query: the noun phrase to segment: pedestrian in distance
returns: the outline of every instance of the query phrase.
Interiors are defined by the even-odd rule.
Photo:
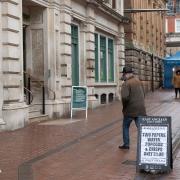
[[[175,91],[175,99],[176,97],[177,99],[178,93],[180,98],[180,70],[179,70],[175,71],[175,73],[173,75],[172,83],[174,87]]]
[[[133,120],[135,121],[136,127],[138,127],[138,117],[141,116],[146,116],[145,99],[145,95],[143,87],[141,81],[137,78],[134,75],[132,68],[129,66],[125,66],[123,69],[123,74],[121,79],[124,81],[121,88],[121,97],[123,108],[123,126],[122,124],[123,132],[123,145],[119,146],[120,149],[129,149],[130,145],[129,134],[129,129],[130,125]]]

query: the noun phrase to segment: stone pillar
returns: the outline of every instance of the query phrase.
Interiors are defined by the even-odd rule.
[[[86,85],[86,36],[87,24],[85,22],[81,22],[80,25],[80,35],[79,39],[80,43],[80,85]]]
[[[23,61],[22,38],[22,0],[4,0],[1,2],[2,12],[1,14],[2,18],[2,66],[3,76],[2,74],[3,82],[3,118],[6,123],[5,129],[11,130],[22,127],[25,125],[28,119],[28,110],[27,106],[24,101],[23,84]]]
[[[125,48],[124,50],[125,45],[125,41],[124,37],[125,39],[124,29],[122,25],[119,25],[119,35],[116,40],[117,56],[116,54],[117,58],[117,64],[116,68],[117,67],[115,71],[116,73],[115,77],[117,78],[117,84],[118,82],[116,95],[120,100],[120,88],[122,84],[121,78],[122,74],[123,66],[125,66]]]
[[[60,67],[61,69],[60,54],[60,12],[54,7],[52,2],[52,8],[48,8],[47,10],[46,23],[47,21],[46,26],[44,29],[47,36],[45,37],[45,41],[47,41],[47,51],[48,57],[46,65],[46,72],[45,81],[47,85],[48,97],[46,101],[46,112],[52,119],[53,115],[55,117],[59,117],[60,107],[59,107],[61,96],[61,85],[60,87],[61,80]],[[55,98],[54,100],[54,96],[55,94]]]
[[[45,27],[49,30],[47,31],[48,43],[48,61],[47,68],[48,72],[48,76],[46,77],[48,82],[48,87],[55,92],[56,88],[56,74],[57,76],[56,67],[56,62],[58,54],[56,54],[57,47],[55,46],[58,46],[58,43],[55,42],[59,40],[59,38],[58,33],[59,29],[56,30],[55,25],[56,27],[56,16],[58,16],[57,12],[55,15],[55,9],[53,8],[49,8],[47,14],[47,27]]]
[[[70,110],[71,95],[72,81],[72,72],[71,65],[72,61],[71,52],[71,23],[72,19],[71,12],[71,0],[63,0],[59,3],[61,3],[60,16],[60,26],[61,24],[60,31],[60,56],[61,60],[60,62],[61,84],[60,82],[61,88],[61,98],[64,103],[63,108],[64,114],[68,113]]]
[[[2,72],[2,15],[1,17],[2,11],[2,4],[0,1],[0,128],[2,123],[3,125],[4,123],[4,121],[2,117],[2,113],[3,101],[3,80],[2,75],[3,77]]]
[[[89,3],[87,7],[87,23],[86,40],[86,53],[87,65],[86,63],[87,70],[86,68],[87,79],[88,93],[89,97],[88,97],[90,101],[89,102],[90,107],[92,107],[96,106],[94,103],[96,99],[95,100],[94,92],[95,74],[95,34],[94,36],[95,31],[95,27],[94,22],[95,24],[95,19],[94,4]]]

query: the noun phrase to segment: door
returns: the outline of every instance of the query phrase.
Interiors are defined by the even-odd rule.
[[[28,88],[27,87],[27,83],[26,80],[27,78],[25,73],[26,71],[26,27],[28,26],[24,25],[23,26],[23,75],[24,87]],[[26,93],[25,89],[24,92],[25,93]]]
[[[78,86],[79,84],[79,43],[78,30],[78,26],[74,25],[71,25],[71,36],[72,40],[71,38],[72,42],[72,85],[74,86]]]

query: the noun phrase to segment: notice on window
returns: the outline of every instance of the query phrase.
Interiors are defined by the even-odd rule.
[[[140,163],[157,164],[162,164],[166,166],[167,164],[167,127],[165,126],[142,126],[141,141],[141,156]]]

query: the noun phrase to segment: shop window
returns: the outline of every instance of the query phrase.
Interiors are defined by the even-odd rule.
[[[72,49],[72,83],[74,86],[78,86],[79,84],[79,43],[78,30],[78,26],[74,25],[71,25],[71,39],[72,45],[71,43]]]
[[[113,40],[112,39],[108,39],[108,78],[109,82],[113,82],[114,80],[114,53],[113,44]]]
[[[176,19],[175,21],[175,25],[176,27],[175,28],[176,32],[180,32],[180,19]]]
[[[176,13],[179,13],[180,11],[180,0],[176,0]]]
[[[111,39],[101,35],[97,34],[95,34],[95,81],[98,82],[114,82],[114,41]]]
[[[100,36],[100,81],[102,82],[106,82],[107,78],[106,65],[107,65],[106,50],[106,38],[104,36]]]

